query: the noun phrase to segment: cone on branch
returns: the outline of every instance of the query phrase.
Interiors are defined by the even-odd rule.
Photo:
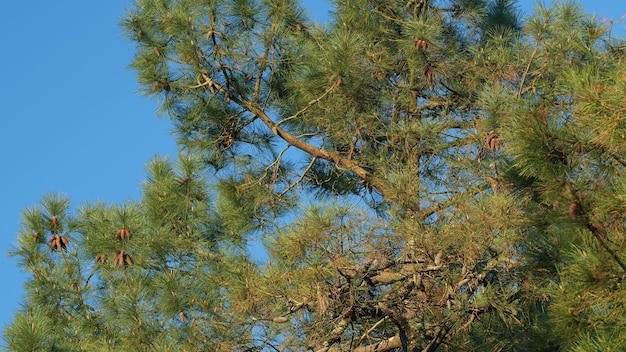
[[[66,249],[69,244],[69,242],[65,237],[58,234],[54,234],[49,240],[51,248],[54,251],[64,249]]]
[[[133,263],[131,257],[127,254],[126,254],[124,249],[121,249],[117,254],[115,258],[113,263],[114,267],[120,266],[124,267],[128,266],[132,266]]]
[[[97,255],[96,255],[94,263],[100,263],[104,264],[106,261],[106,256],[103,254],[99,254]]]
[[[433,66],[432,66],[429,64],[425,66],[423,71],[423,75],[426,79],[429,84],[431,84],[433,80],[433,74],[434,74],[433,70]]]
[[[132,266],[133,263],[131,258],[127,253],[124,257],[124,261],[127,266]]]
[[[500,148],[500,141],[497,135],[492,131],[488,133],[486,142],[487,146],[490,151],[497,152]]]
[[[126,229],[120,229],[116,231],[116,237],[117,239],[122,241],[127,240],[129,240],[131,236],[130,231]]]
[[[577,217],[579,212],[579,208],[580,208],[577,202],[572,202],[569,207],[568,211],[568,215],[571,220],[573,221],[577,220]]]
[[[604,228],[601,224],[597,223],[595,223],[591,225],[592,232],[597,235],[605,239],[607,238],[607,234]]]

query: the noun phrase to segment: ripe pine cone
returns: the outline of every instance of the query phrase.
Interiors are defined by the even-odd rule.
[[[60,246],[60,241],[57,240],[57,236],[59,236],[55,234],[49,239],[50,245],[52,250],[57,250]]]
[[[133,263],[131,257],[127,254],[125,254],[124,257],[124,261],[126,265],[131,266],[132,266]]]
[[[126,254],[124,249],[121,249],[117,254],[114,260],[114,267],[116,267],[119,265],[124,267],[128,266],[132,266],[133,262],[132,263],[132,258],[127,254]]]
[[[569,207],[568,213],[569,217],[572,221],[574,221],[578,218],[577,217],[579,207],[577,203],[576,202],[572,202]]]
[[[68,240],[63,236],[60,236],[59,234],[55,234],[49,239],[50,245],[52,250],[55,250],[66,249],[69,244]]]
[[[67,239],[63,236],[61,236],[60,239],[61,243],[61,247],[64,249],[66,249],[66,247],[67,247],[69,243]]]
[[[116,231],[116,238],[123,241],[123,240],[127,240],[130,239],[130,231],[126,229],[121,229]]]
[[[425,76],[427,81],[429,84],[432,83],[433,79],[433,66],[429,65],[426,65],[423,71],[423,76]]]
[[[119,263],[119,265],[123,265],[124,251],[124,249],[121,249],[117,254],[114,260],[114,267],[117,267]]]
[[[606,231],[602,225],[597,223],[595,223],[591,225],[591,230],[596,234],[605,239],[607,238],[607,234]]]
[[[500,148],[500,143],[499,139],[495,133],[491,132],[490,131],[487,137],[487,145],[488,149],[494,152],[498,151]]]

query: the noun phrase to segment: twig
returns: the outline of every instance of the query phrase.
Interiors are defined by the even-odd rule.
[[[318,157],[313,157],[311,161],[307,167],[302,173],[300,177],[286,189],[282,191],[279,195],[279,198],[283,196],[292,189],[299,183],[303,180],[306,174],[312,167],[316,161]]]
[[[275,125],[277,126],[284,122],[291,120],[298,117],[299,115],[303,113],[311,107],[319,102],[328,95],[337,87],[341,84],[341,77],[338,77],[337,81],[326,90],[322,95],[317,98],[310,101],[305,107],[301,109],[293,115],[286,118],[282,120],[277,122]]]
[[[204,82],[200,82],[199,76],[197,79],[198,84],[193,86],[186,86],[186,88],[193,89],[195,89],[203,87],[212,84],[212,80],[207,80]],[[203,77],[208,77],[204,74],[202,74]]]
[[[283,148],[275,160],[266,167],[265,167],[263,176],[260,177],[256,182],[260,184],[261,180],[268,176],[268,175],[270,168],[275,167],[275,169],[273,172],[274,176],[276,174],[276,170],[279,166],[280,160],[281,160],[283,155],[291,146],[292,145],[287,145],[287,146]],[[253,182],[242,185],[242,186],[246,186],[252,184],[252,183]]]
[[[519,89],[518,88],[517,98],[521,97],[521,96],[523,89],[524,84],[532,63],[536,54],[537,54],[540,43],[540,40],[539,35],[536,39],[536,43],[527,65],[522,76]]]
[[[387,320],[388,320],[389,316],[385,316],[377,322],[369,329],[362,335],[357,344],[357,346],[361,344],[369,335],[372,332]]]

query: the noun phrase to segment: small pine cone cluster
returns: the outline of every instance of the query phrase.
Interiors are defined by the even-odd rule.
[[[132,263],[132,258],[127,254],[126,254],[124,249],[121,249],[117,254],[114,260],[114,267],[120,266],[124,267],[128,266],[132,266],[133,262]]]
[[[116,231],[116,238],[119,240],[129,240],[131,236],[130,231],[126,229],[120,229]]]
[[[133,261],[130,255],[126,253],[125,249],[120,249],[115,256],[113,263],[113,267],[120,267],[125,268],[132,265]],[[115,233],[115,238],[121,242],[125,241],[130,240],[131,236],[131,232],[125,228],[120,228]],[[104,264],[107,262],[107,258],[105,254],[101,253],[96,255],[94,262],[97,264],[99,263]]]
[[[116,255],[113,265],[116,267],[120,266],[123,267],[132,266],[133,262],[131,256],[126,253],[124,249],[120,249]],[[123,228],[116,231],[116,239],[122,241],[129,240],[131,236],[130,230]]]
[[[57,251],[63,249],[67,249],[67,247],[69,243],[67,239],[65,237],[58,234],[53,234],[51,238],[49,240],[51,248],[53,251]]]
[[[50,226],[48,229],[52,235],[51,236],[48,241],[50,245],[51,251],[57,251],[66,250],[69,245],[68,239],[64,236],[59,234],[59,232],[62,232],[62,227],[57,216],[58,215],[54,215],[48,219]],[[35,244],[40,243],[40,236],[45,232],[34,231],[33,236],[33,240]]]

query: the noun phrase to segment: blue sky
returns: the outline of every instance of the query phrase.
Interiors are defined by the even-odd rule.
[[[96,201],[117,202],[139,198],[141,184],[145,175],[145,164],[155,155],[176,156],[174,138],[169,132],[171,125],[167,120],[156,118],[157,102],[139,94],[134,72],[127,69],[133,55],[133,45],[122,36],[118,25],[119,19],[133,3],[129,0],[87,1],[82,0],[36,1],[1,1],[0,9],[4,19],[0,22],[0,33],[4,34],[0,66],[5,68],[4,78],[0,87],[0,130],[4,133],[0,141],[0,165],[7,167],[0,177],[0,189],[2,196],[0,204],[0,263],[4,287],[0,291],[0,330],[9,324],[23,294],[22,284],[27,277],[17,266],[16,260],[5,255],[8,250],[15,247],[21,211],[38,203],[42,195],[49,192],[63,192],[71,198],[74,206]],[[626,14],[626,5],[619,1],[581,1],[587,11],[618,21]],[[326,0],[304,1],[313,18],[323,21],[329,9]],[[526,14],[534,7],[535,1],[523,0],[520,7]],[[616,28],[620,34],[624,33],[624,22],[619,22]]]

